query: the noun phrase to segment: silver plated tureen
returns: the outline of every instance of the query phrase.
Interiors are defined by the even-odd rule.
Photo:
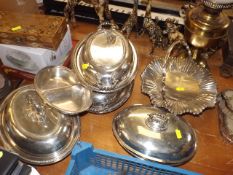
[[[91,34],[84,40],[78,44],[74,50],[72,58],[72,69],[76,74],[81,83],[85,85],[93,90],[93,103],[89,111],[96,113],[103,113],[110,112],[116,109],[122,105],[129,97],[131,93],[133,85],[133,81],[135,77],[137,68],[138,60],[137,54],[135,49],[132,43],[127,39],[118,31],[114,27],[107,23],[102,23],[96,33]]]

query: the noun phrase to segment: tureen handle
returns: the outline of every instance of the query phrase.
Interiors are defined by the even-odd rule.
[[[46,123],[46,112],[45,108],[46,106],[42,104],[40,104],[34,99],[32,95],[27,95],[25,98],[26,101],[28,105],[27,112],[27,117],[32,121],[38,124],[40,124],[45,127],[47,126]]]
[[[169,116],[165,114],[166,115],[164,115],[157,113],[151,113],[153,114],[148,114],[147,113],[148,117],[145,122],[146,125],[151,129],[157,131],[163,131],[167,129],[168,122],[169,118]]]
[[[101,30],[105,28],[110,29],[117,29],[117,26],[112,23],[108,21],[104,21],[98,26],[98,30]]]
[[[192,53],[190,48],[188,44],[183,40],[176,40],[178,41],[174,41],[170,46],[168,49],[165,57],[166,59],[170,57],[171,53],[175,46],[179,44],[183,46],[186,50],[188,52],[188,56],[191,60],[192,58]]]

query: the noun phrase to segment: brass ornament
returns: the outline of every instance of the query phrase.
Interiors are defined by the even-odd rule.
[[[67,3],[64,9],[64,15],[67,21],[76,22],[75,15],[75,7],[79,2],[79,0],[67,0]]]
[[[233,1],[221,1],[221,4],[217,1],[204,0],[203,2],[196,5],[192,5],[192,7],[186,12],[185,23],[185,28],[184,35],[186,40],[193,48],[194,59],[203,66],[206,67],[205,59],[209,58],[213,53],[222,47],[226,40],[227,36],[227,29],[229,28],[230,22],[229,18],[222,12],[222,9],[229,8],[233,6]]]
[[[167,34],[168,42],[168,43],[170,46],[173,42],[181,40],[184,40],[184,35],[179,31],[180,27],[177,23],[178,23],[175,19],[167,18],[165,22],[166,29],[162,32],[165,34]]]
[[[138,12],[137,14],[138,8],[138,0],[134,0],[134,5],[132,11],[130,15],[124,24],[121,30],[122,33],[126,33],[127,38],[128,38],[134,27],[135,25],[137,31],[138,29],[138,22],[137,17],[138,19]]]
[[[146,32],[149,36],[150,40],[152,44],[152,45],[151,49],[150,54],[153,54],[154,50],[154,49],[156,46],[165,48],[167,42],[163,35],[163,31],[162,30],[158,24],[158,18],[155,19],[155,21],[152,19],[151,14],[151,0],[148,0],[147,6],[146,7],[145,16],[144,16],[142,29],[139,31],[139,35],[143,35]]]

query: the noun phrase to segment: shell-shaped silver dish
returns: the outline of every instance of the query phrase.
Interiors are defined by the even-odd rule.
[[[142,80],[142,92],[149,95],[151,102],[154,106],[167,108],[171,113],[178,115],[186,113],[198,114],[202,112],[205,108],[214,106],[216,102],[216,94],[217,96],[216,84],[213,78],[210,73],[207,69],[202,67],[197,64],[192,60],[187,58],[173,57],[157,58],[149,64],[144,71],[141,76]]]

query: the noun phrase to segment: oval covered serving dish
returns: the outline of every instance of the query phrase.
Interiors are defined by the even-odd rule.
[[[139,105],[135,105],[127,108],[121,112],[114,118],[113,123],[113,132],[116,138],[119,142],[123,148],[124,148],[130,153],[137,157],[166,164],[175,165],[179,165],[184,163],[192,158],[196,150],[197,144],[196,140],[196,136],[193,130],[183,119],[173,115],[158,108],[150,106]]]
[[[72,67],[82,83],[91,87],[94,91],[103,92],[113,92],[123,88],[131,83],[135,77],[138,60],[135,48],[130,41],[125,38],[120,32],[111,27],[103,27],[104,24],[100,26],[98,31],[89,35],[86,39],[78,44],[74,50],[72,58]]]
[[[4,147],[19,155],[22,160],[31,164],[42,165],[50,164],[59,161],[68,155],[71,151],[79,136],[79,117],[69,117],[47,106],[46,107],[36,92],[32,84],[17,89],[7,96],[1,105],[0,110],[0,137]]]

